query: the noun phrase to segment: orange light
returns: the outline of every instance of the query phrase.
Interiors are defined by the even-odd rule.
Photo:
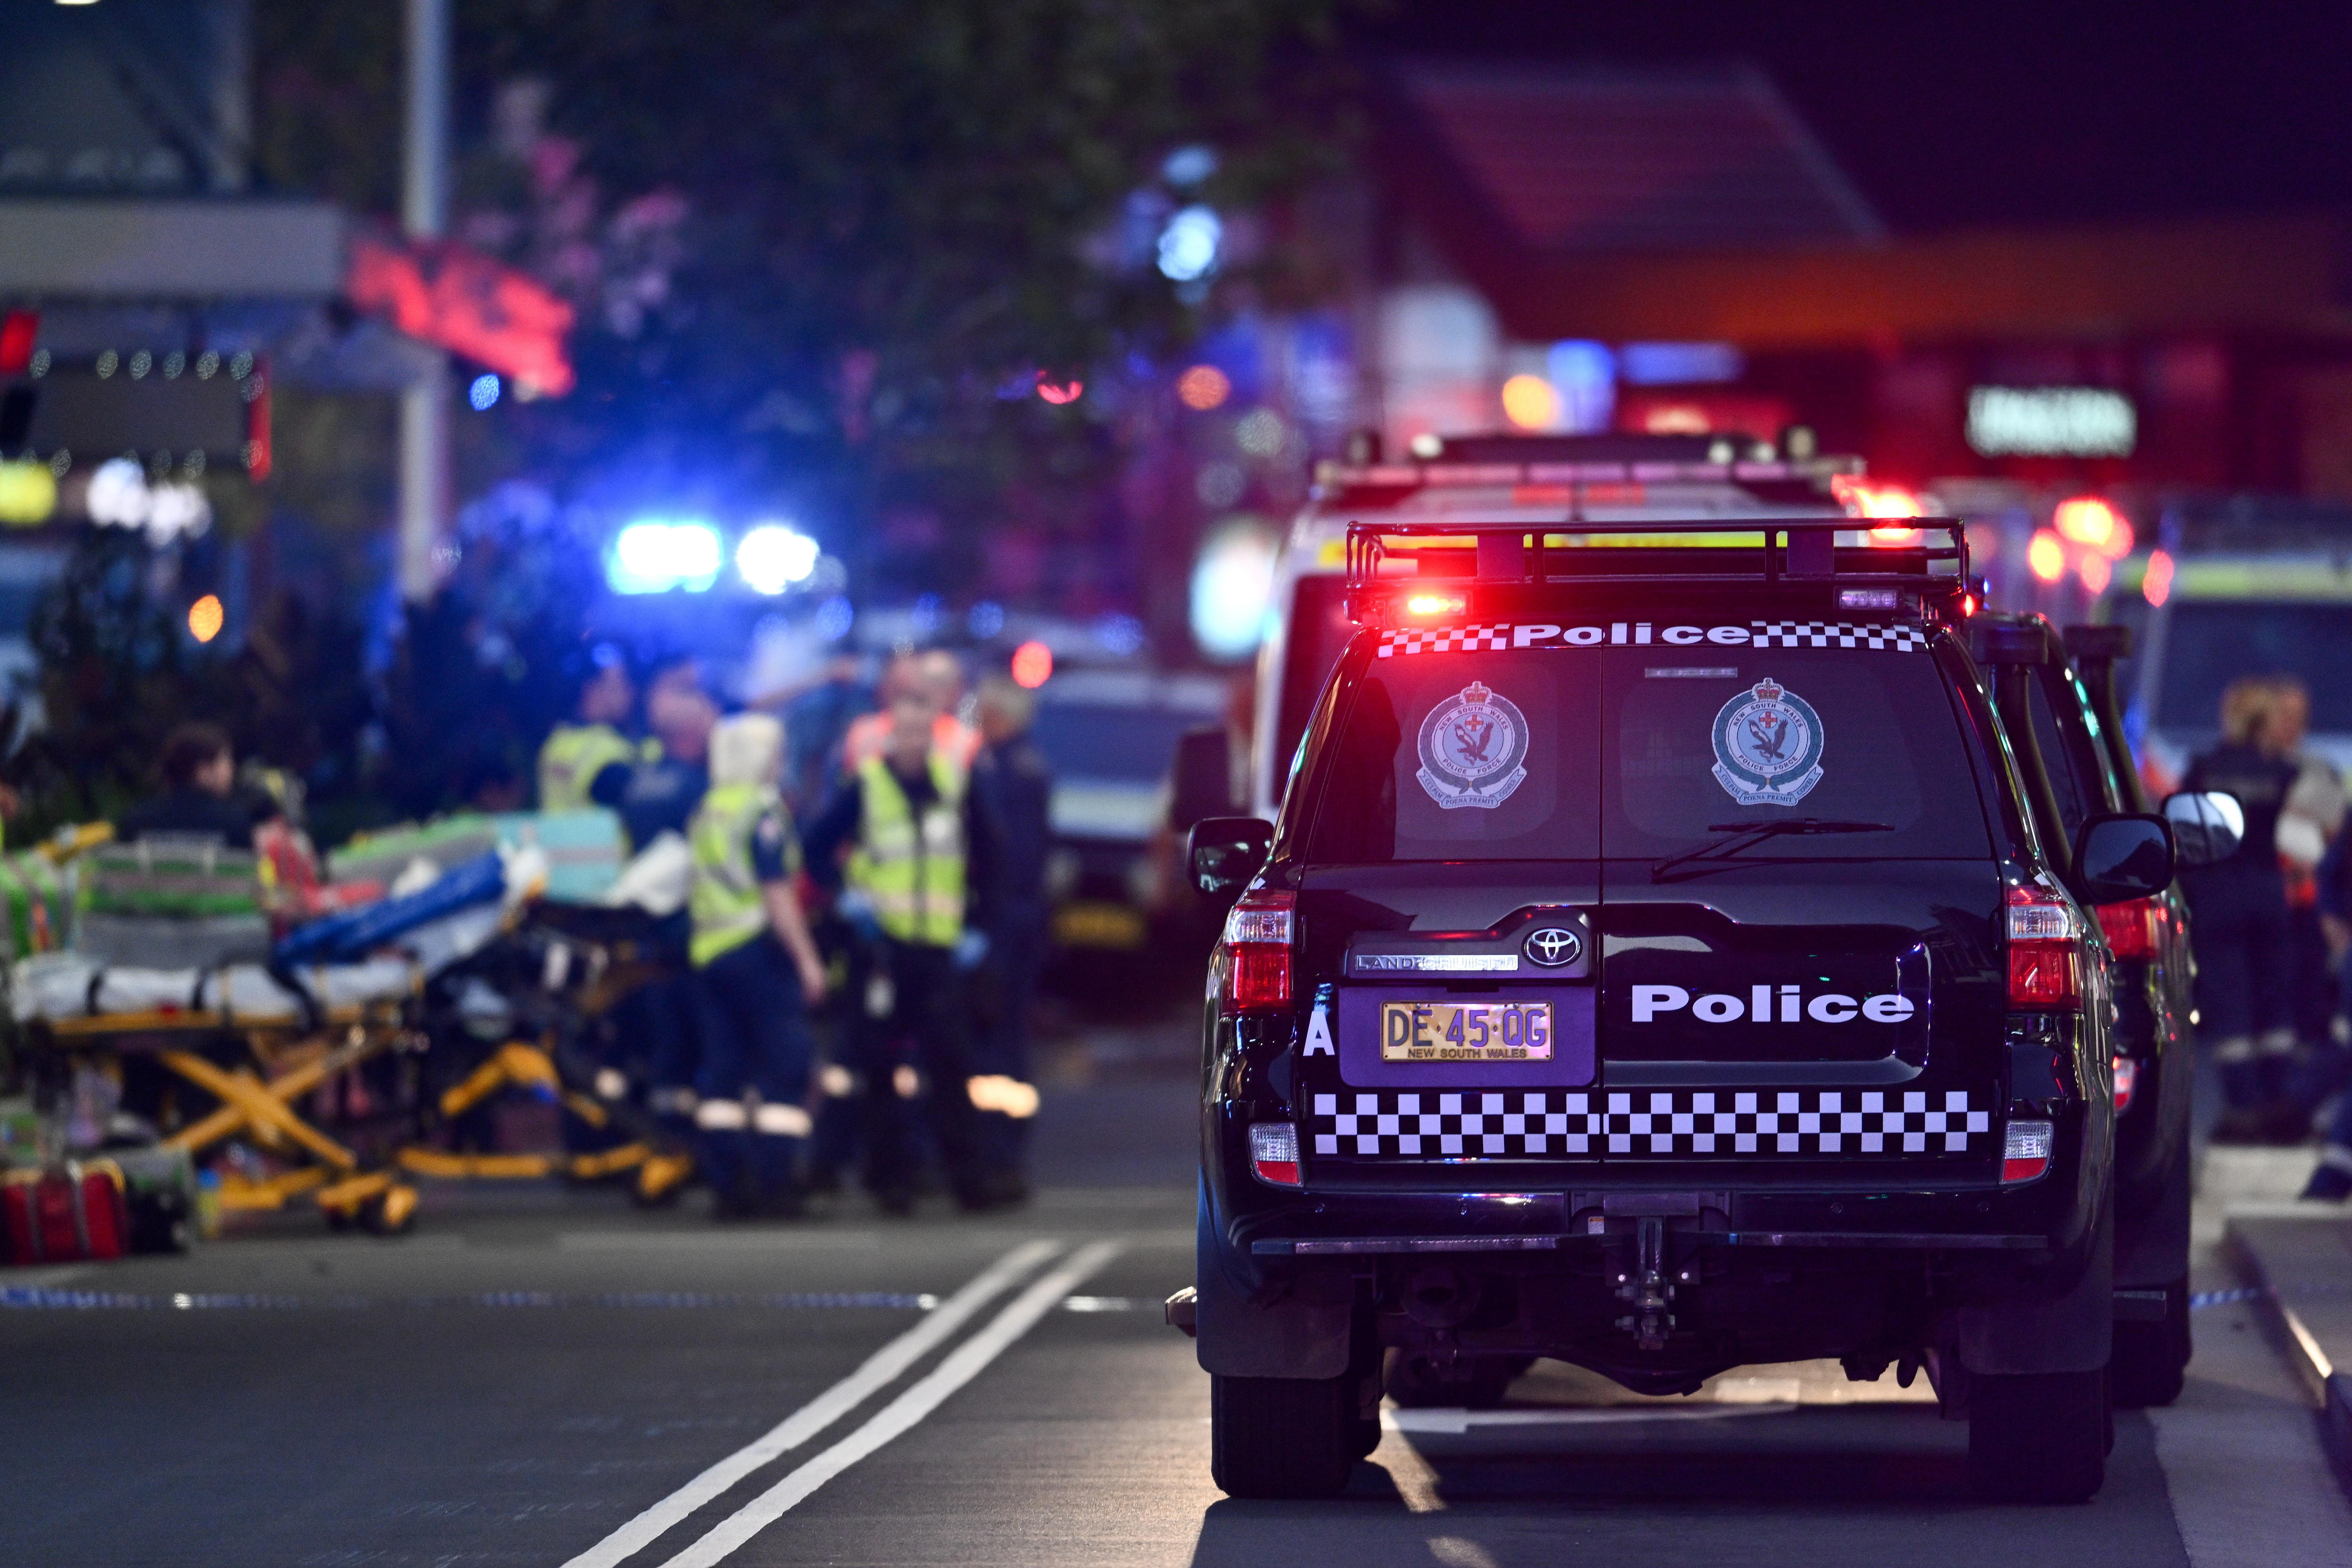
[[[219,634],[225,623],[225,610],[221,600],[215,595],[205,595],[191,605],[187,616],[187,625],[191,635],[201,644],[208,644]]]
[[[1180,375],[1176,384],[1177,396],[1188,408],[1203,412],[1215,409],[1226,402],[1232,392],[1231,383],[1226,374],[1213,365],[1202,363],[1191,366]]]
[[[1527,430],[1548,430],[1559,422],[1562,405],[1559,393],[1548,379],[1528,373],[1509,376],[1501,388],[1501,402],[1506,417],[1515,426]]]
[[[2062,537],[2090,548],[2111,561],[2130,552],[2134,533],[2128,522],[2105,500],[2085,495],[2060,502],[2053,510],[2053,524]]]
[[[1920,530],[1895,525],[1880,525],[1868,530],[1871,543],[1877,546],[1900,546],[1918,543],[1922,536]]]
[[[1065,384],[1056,384],[1045,380],[1041,372],[1036,386],[1037,395],[1048,404],[1061,405],[1075,402],[1083,395],[1084,383],[1075,377]]]
[[[1430,594],[1418,594],[1410,596],[1405,603],[1408,613],[1417,616],[1434,616],[1463,613],[1466,603],[1465,596]]]
[[[2063,542],[2056,534],[2046,529],[2036,531],[2030,542],[2027,556],[2028,565],[2033,576],[2042,583],[2055,583],[2063,575],[2065,569],[2065,552]]]
[[[2153,607],[2161,607],[2169,596],[2175,572],[2175,563],[2168,552],[2159,549],[2151,552],[2143,579],[2142,591],[2147,602]]]
[[[1034,689],[1043,686],[1053,675],[1054,658],[1050,647],[1043,642],[1032,640],[1020,645],[1011,656],[1010,671],[1014,683],[1024,689]]]
[[[2084,555],[2077,568],[2085,590],[2094,595],[2105,593],[2112,579],[2112,564],[2104,554],[2092,552]]]
[[[1964,618],[1973,616],[1980,607],[1975,595],[1964,595],[1961,604],[1961,614]]]
[[[1853,475],[1836,475],[1832,478],[1832,494],[1851,516],[1867,518],[1913,518],[1926,515],[1921,497],[1907,488],[1891,483],[1877,483]],[[1909,541],[1916,541],[1918,533],[1914,530],[1872,530],[1874,537],[1883,534],[1907,534]]]

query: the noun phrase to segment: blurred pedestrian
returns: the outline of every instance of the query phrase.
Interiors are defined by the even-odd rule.
[[[238,788],[234,748],[227,733],[216,725],[196,722],[175,726],[163,742],[159,763],[164,793],[132,806],[116,822],[116,839],[126,842],[154,835],[208,837],[231,849],[252,850],[256,827],[279,815],[273,801]]]
[[[590,670],[578,689],[574,721],[555,725],[540,750],[537,769],[540,810],[547,812],[576,811],[593,804],[591,793],[600,774],[609,768],[625,768],[640,760],[649,760],[625,731],[635,706],[636,693],[625,659],[610,644],[599,644],[590,654]]]
[[[2263,1142],[2293,1113],[2289,1076],[2296,1044],[2286,890],[2277,847],[2280,817],[2298,775],[2292,713],[2280,713],[2276,684],[2252,677],[2231,683],[2221,701],[2222,743],[2193,759],[2182,784],[2187,791],[2221,791],[2236,796],[2243,811],[2246,833],[2237,851],[2224,862],[2184,871],[2181,880],[2193,912],[2200,1032],[2220,1071],[2226,1108],[2212,1134],[2217,1142]]]
[[[970,1089],[972,1057],[964,999],[966,975],[986,953],[984,906],[995,852],[987,816],[973,802],[965,773],[950,753],[934,744],[936,706],[926,691],[902,687],[892,700],[887,749],[860,764],[807,830],[803,842],[812,875],[829,885],[846,880],[841,911],[866,934],[856,977],[866,1184],[886,1213],[910,1213],[916,1194],[919,1152],[909,1102],[921,1094],[951,1191],[966,1210],[985,1209],[1025,1197],[1025,1186],[981,1146]]]
[[[977,718],[983,741],[972,774],[972,789],[997,837],[996,887],[989,934],[988,966],[995,994],[977,1053],[974,1095],[999,1163],[1011,1170],[1019,1169],[1023,1128],[1038,1102],[1031,1076],[1029,1037],[1031,1007],[1051,940],[1046,865],[1052,849],[1050,808],[1053,782],[1050,765],[1034,738],[1035,695],[1003,675],[992,675],[979,684]]]
[[[800,848],[776,784],[782,761],[782,726],[766,714],[744,714],[724,721],[715,730],[709,747],[711,786],[692,820],[695,879],[691,899],[693,985],[700,1057],[694,1079],[698,1149],[719,1215],[797,1215],[803,1207],[796,1170],[797,1152],[813,1128],[808,1100],[814,1052],[805,1012],[825,995],[826,974],[793,885],[801,869]]]
[[[877,693],[879,709],[852,722],[844,739],[842,773],[852,775],[864,763],[882,755],[888,746],[894,704],[902,697],[912,696],[931,708],[932,744],[961,769],[969,769],[980,743],[980,733],[957,716],[963,691],[963,671],[955,655],[943,648],[905,653],[894,658],[885,671]]]

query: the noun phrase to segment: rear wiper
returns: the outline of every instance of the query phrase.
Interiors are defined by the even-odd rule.
[[[1875,822],[1806,817],[1758,822],[1709,825],[1708,832],[1733,834],[1732,837],[1663,859],[1653,867],[1653,881],[1663,880],[1669,870],[1698,860],[1724,859],[1748,846],[1779,836],[1894,831],[1892,826]]]

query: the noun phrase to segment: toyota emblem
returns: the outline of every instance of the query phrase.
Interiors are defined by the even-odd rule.
[[[1548,927],[1535,931],[1525,941],[1524,951],[1532,963],[1544,967],[1559,967],[1575,963],[1581,954],[1581,940],[1574,931],[1558,927]]]

